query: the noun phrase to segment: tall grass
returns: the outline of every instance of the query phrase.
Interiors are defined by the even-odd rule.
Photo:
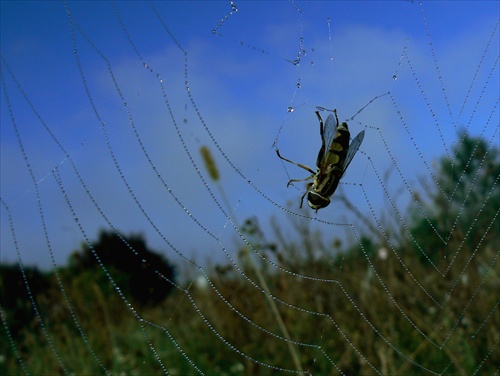
[[[462,250],[456,264],[444,278],[431,270],[409,247],[398,249],[400,262],[391,251],[376,248],[370,260],[353,248],[333,258],[320,258],[296,251],[306,244],[328,248],[318,240],[318,235],[305,231],[300,243],[275,244],[274,252],[282,267],[298,274],[294,275],[265,265],[257,265],[272,295],[287,303],[274,302],[292,340],[312,346],[295,345],[302,367],[314,374],[338,374],[336,367],[348,375],[375,374],[374,368],[387,375],[427,375],[426,369],[450,375],[472,375],[484,360],[480,374],[493,374],[498,371],[500,322],[497,314],[487,315],[498,302],[498,293],[500,264],[492,248],[483,248],[481,257],[469,259],[473,250]],[[269,374],[277,372],[263,365],[295,369],[279,324],[261,290],[255,288],[230,266],[217,265],[208,273],[220,296],[210,287],[190,286],[190,300],[178,289],[159,306],[136,308],[144,321],[139,323],[113,290],[107,288],[100,275],[62,275],[76,314],[92,349],[109,372],[129,374],[160,374],[165,370],[174,375],[196,374],[194,365],[207,374]],[[102,369],[76,330],[62,300],[60,291],[55,287],[37,298],[44,322],[67,369],[78,374],[103,374]],[[59,374],[62,370],[39,328],[39,322],[35,316],[31,323],[15,335],[14,343],[30,374]],[[7,374],[23,373],[2,333],[2,373]],[[256,268],[249,265],[244,272],[257,283]],[[486,268],[482,260],[495,260],[491,268]],[[458,281],[448,301],[447,294],[454,281]],[[161,364],[149,347],[146,337],[154,347]],[[316,280],[302,278],[298,275],[313,276]],[[463,274],[462,266],[470,262]],[[423,285],[425,290],[419,287],[415,281]]]

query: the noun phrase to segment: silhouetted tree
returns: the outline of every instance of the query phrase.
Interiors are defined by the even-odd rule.
[[[30,299],[30,295],[35,301],[35,305],[37,302],[37,297],[48,289],[50,285],[50,281],[48,276],[40,271],[35,267],[24,266],[23,270],[18,264],[9,265],[0,264],[0,304],[7,316],[7,320],[11,334],[15,337],[22,327],[29,327],[31,323],[36,323],[37,319]]]
[[[103,230],[99,235],[99,239],[91,244],[91,248],[85,244],[82,252],[76,252],[71,256],[70,263],[71,267],[81,271],[93,268],[100,268],[99,262],[111,271],[115,279],[124,293],[132,297],[138,304],[156,304],[160,302],[166,297],[173,287],[170,281],[174,282],[175,274],[175,267],[168,262],[165,258],[154,251],[147,248],[146,243],[142,235],[136,235],[126,236]]]
[[[497,215],[500,208],[500,189],[499,185],[500,169],[498,142],[493,142],[490,147],[484,139],[473,137],[464,132],[460,136],[460,141],[453,149],[452,158],[445,157],[441,158],[438,165],[435,184],[429,188],[427,194],[431,201],[423,204],[427,214],[427,219],[418,210],[414,210],[412,232],[416,239],[428,252],[428,256],[432,259],[440,252],[433,252],[443,248],[449,243],[458,244],[465,243],[469,249],[474,249],[480,244],[484,246],[490,245],[498,247],[499,237],[499,219]]]

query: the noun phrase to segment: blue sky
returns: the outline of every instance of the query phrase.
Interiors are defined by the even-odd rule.
[[[365,141],[343,180],[343,188],[363,213],[377,212],[387,204],[387,193],[417,185],[419,176],[428,174],[436,158],[448,152],[461,125],[476,134],[483,133],[491,141],[498,123],[498,68],[491,70],[498,55],[498,29],[483,61],[482,56],[499,17],[499,2],[423,2],[423,6],[444,88],[443,93],[418,2],[235,2],[238,10],[221,25],[218,36],[211,31],[230,10],[230,2],[154,2],[168,33],[147,2],[115,2],[116,8],[131,40],[126,37],[110,2],[67,2],[73,20],[86,36],[75,29],[73,47],[70,19],[62,2],[2,2],[1,7],[1,54],[10,69],[2,62],[1,133],[1,196],[11,214],[23,262],[51,266],[50,249],[59,265],[86,237],[94,239],[99,228],[108,226],[106,218],[123,233],[142,232],[151,246],[180,263],[183,255],[200,261],[224,259],[224,248],[233,253],[238,236],[219,206],[228,211],[220,193],[221,186],[239,223],[250,216],[257,216],[266,230],[271,215],[284,225],[297,218],[283,209],[329,222],[313,221],[324,233],[355,241],[349,226],[334,226],[329,223],[351,223],[352,218],[334,202],[316,215],[297,208],[303,185],[286,188],[287,179],[306,177],[308,173],[278,160],[272,146],[275,138],[282,155],[313,167],[320,142],[315,107],[336,108],[342,120],[349,118],[376,96],[390,91],[397,104],[396,110],[390,96],[380,97],[349,123],[353,135],[365,128]],[[17,261],[6,209],[2,206],[0,261]],[[210,147],[221,171],[220,187],[208,178],[198,151],[201,144]],[[72,159],[55,143],[23,97],[9,72],[13,73],[37,112]],[[40,205],[14,131],[13,117],[39,189]],[[395,162],[402,175],[394,174],[384,190],[377,179]],[[300,44],[306,53],[298,66],[289,63],[296,58]],[[66,198],[51,171],[57,166]],[[421,83],[428,106],[414,78]],[[83,188],[72,163],[86,184]],[[396,202],[404,213],[404,199]],[[74,221],[67,200],[79,221]],[[186,92],[186,68],[190,96]]]

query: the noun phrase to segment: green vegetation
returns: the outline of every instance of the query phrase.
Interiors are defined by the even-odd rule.
[[[23,268],[41,316],[36,318],[25,290],[12,297],[11,274],[20,269],[3,267],[0,282],[0,303],[17,351],[31,374],[61,374],[63,370],[41,329],[41,319],[67,371],[77,374],[103,374],[105,369],[113,373],[193,375],[198,367],[203,373],[216,375],[281,374],[263,364],[292,369],[294,364],[277,317],[283,322],[291,338],[301,344],[293,344],[303,370],[316,375],[339,374],[338,368],[346,375],[376,375],[374,368],[385,375],[419,375],[435,373],[450,375],[495,374],[500,366],[500,319],[498,313],[500,283],[499,187],[500,166],[497,149],[487,147],[484,141],[464,134],[462,141],[453,151],[453,159],[441,158],[435,179],[409,208],[406,229],[383,229],[388,233],[402,234],[396,245],[390,246],[364,233],[356,246],[346,246],[339,239],[328,245],[324,234],[311,230],[309,221],[296,223],[297,241],[290,240],[274,222],[272,234],[267,235],[255,218],[249,218],[241,227],[241,231],[263,258],[254,255],[247,244],[241,246],[238,261],[241,271],[231,264],[213,266],[206,271],[213,286],[199,283],[203,275],[195,268],[180,287],[161,279],[161,285],[168,287],[161,299],[146,299],[143,295],[157,290],[148,285],[139,293],[133,290],[132,271],[106,257],[124,242],[103,231],[94,247],[133,309],[124,302],[86,245],[72,256],[69,265],[59,270],[60,279],[85,338],[70,315],[56,275]],[[0,374],[18,374],[23,372],[3,326],[0,336]],[[158,275],[140,261],[144,256],[132,254],[126,265],[142,266],[139,280]],[[263,275],[280,314],[273,312],[259,282]],[[136,249],[148,250],[140,236],[125,239]],[[174,282],[173,268],[164,260],[163,274],[170,270],[169,281]],[[132,253],[126,246],[119,254]],[[15,279],[24,287],[23,279],[18,275]],[[252,359],[240,355],[232,346]]]

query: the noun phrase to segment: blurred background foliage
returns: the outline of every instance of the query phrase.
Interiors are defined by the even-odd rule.
[[[357,245],[344,244],[341,239],[325,240],[325,234],[311,228],[308,221],[292,223],[299,240],[289,239],[275,220],[271,220],[271,229],[263,229],[257,218],[247,218],[239,229],[250,243],[239,245],[238,271],[231,263],[206,267],[207,278],[195,268],[180,278],[175,267],[157,251],[149,249],[142,235],[125,236],[104,229],[92,245],[83,244],[58,271],[42,272],[32,267],[16,265],[0,265],[0,298],[3,326],[0,332],[0,374],[17,374],[23,372],[17,356],[32,374],[56,374],[64,372],[52,349],[56,349],[61,360],[71,372],[97,374],[109,372],[195,374],[194,365],[209,374],[267,374],[275,372],[261,363],[292,369],[291,353],[299,354],[300,367],[315,374],[337,374],[334,364],[346,374],[375,374],[374,368],[385,374],[425,375],[431,371],[444,374],[496,374],[499,366],[500,321],[498,311],[500,284],[500,265],[497,257],[500,248],[499,189],[500,164],[498,147],[462,132],[449,157],[442,157],[437,164],[433,179],[420,179],[421,187],[413,192],[414,200],[406,211],[405,226],[398,220],[386,221],[385,237],[380,236],[380,230],[366,214],[360,213],[341,192],[338,199],[346,210],[354,211],[364,230]],[[313,346],[288,343],[293,350],[284,346],[287,336],[280,325],[284,325],[293,340]],[[265,291],[277,298],[271,307]],[[232,350],[232,346],[252,358],[246,358]],[[263,276],[266,287],[257,287]],[[50,333],[50,343],[41,328]],[[275,306],[279,312],[269,313]],[[257,257],[251,248],[263,256]]]

